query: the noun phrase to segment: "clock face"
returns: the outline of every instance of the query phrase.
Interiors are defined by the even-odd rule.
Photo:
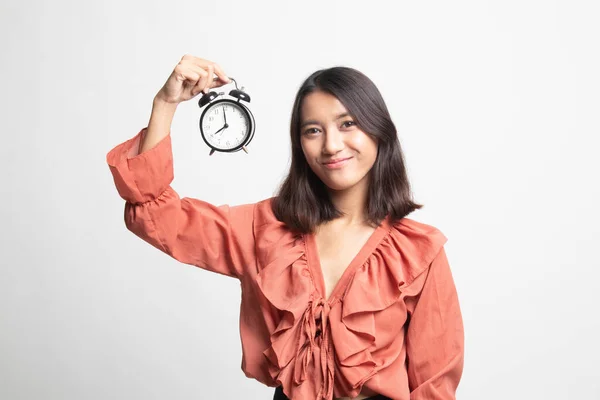
[[[251,127],[248,117],[245,111],[241,106],[229,101],[222,101],[212,104],[205,112],[202,118],[201,125],[204,136],[207,142],[212,146],[217,148],[226,150],[235,148],[241,145],[247,137]]]

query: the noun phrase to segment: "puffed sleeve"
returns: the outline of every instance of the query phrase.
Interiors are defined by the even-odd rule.
[[[138,154],[139,143],[147,131],[147,126],[133,137],[109,151],[106,158],[118,192],[125,201],[124,217],[126,228],[148,243],[179,261],[221,274],[241,279],[246,269],[255,263],[253,228],[254,203],[235,206],[224,205],[216,206],[196,198],[180,198],[178,194],[170,185],[174,178],[172,149],[170,133],[151,149]]]
[[[410,315],[406,337],[408,374],[411,400],[446,400],[455,399],[455,393],[462,375],[464,358],[464,333],[463,322],[456,289],[445,251],[443,247],[432,262],[427,272],[423,274],[424,282],[422,290]]]

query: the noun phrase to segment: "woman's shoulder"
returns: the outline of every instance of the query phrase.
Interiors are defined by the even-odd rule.
[[[410,218],[404,217],[392,224],[391,225],[390,235],[400,241],[410,243],[410,246],[405,246],[405,249],[412,250],[416,252],[431,251],[436,251],[447,242],[448,239],[444,233],[436,226]]]
[[[266,224],[282,224],[281,221],[278,221],[273,211],[272,206],[272,202],[275,197],[270,197],[261,200],[255,203],[255,209],[254,213],[255,221],[255,226],[258,226]]]
[[[254,233],[257,239],[259,235],[277,236],[288,237],[289,240],[294,240],[296,238],[297,234],[291,231],[283,221],[278,220],[272,208],[272,204],[275,197],[269,197],[254,203],[253,220]]]
[[[393,230],[400,234],[412,235],[416,237],[442,237],[446,238],[443,232],[437,227],[433,225],[412,219],[413,218],[404,217],[392,224]]]
[[[405,217],[391,224],[390,232],[385,250],[390,253],[390,257],[394,259],[400,255],[409,271],[409,275],[413,278],[425,269],[440,252],[448,240],[445,234],[436,226]]]

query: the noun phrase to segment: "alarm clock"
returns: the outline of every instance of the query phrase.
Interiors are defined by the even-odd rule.
[[[228,95],[223,92],[218,93],[211,91],[203,95],[198,102],[199,107],[204,109],[200,117],[199,126],[203,140],[211,149],[209,155],[211,155],[216,151],[230,153],[242,150],[248,153],[247,147],[254,135],[255,127],[254,116],[246,104],[250,102],[250,97],[242,88],[238,89],[237,82],[230,77],[236,88],[230,91]]]

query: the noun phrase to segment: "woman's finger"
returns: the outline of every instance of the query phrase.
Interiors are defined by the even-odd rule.
[[[192,94],[196,95],[205,89],[206,85],[208,81],[208,73],[202,68],[196,65],[194,65],[189,67],[193,69],[193,70],[197,72],[200,78],[196,83],[192,89]]]
[[[213,65],[209,64],[206,69],[207,73],[207,77],[203,91],[207,94],[211,87],[213,87],[214,77],[214,69]]]
[[[229,78],[224,72],[223,70],[218,64],[214,63],[214,70],[219,79],[224,83],[228,83],[231,82]]]

